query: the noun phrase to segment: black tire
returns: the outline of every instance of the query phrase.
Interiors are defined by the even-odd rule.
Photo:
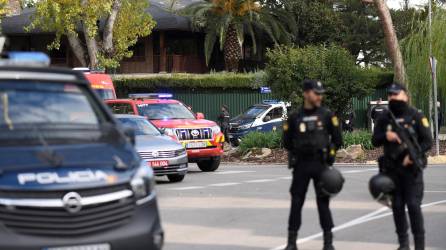
[[[221,157],[215,157],[209,160],[198,161],[197,164],[201,171],[202,170],[204,172],[212,172],[218,169],[219,165],[220,165]]]
[[[170,182],[174,183],[183,181],[183,180],[185,177],[185,175],[177,174],[173,175],[167,175],[168,178]]]

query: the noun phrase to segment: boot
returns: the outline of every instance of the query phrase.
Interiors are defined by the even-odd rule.
[[[324,243],[323,250],[335,250],[334,246],[333,245],[333,235],[331,231],[326,231],[328,232],[324,232],[323,239],[324,239]]]
[[[425,238],[423,237],[414,237],[415,249],[416,250],[425,250]]]
[[[288,241],[287,245],[284,250],[298,250],[296,240],[297,242],[297,232],[293,231],[289,231],[288,236]]]
[[[408,235],[401,235],[403,236],[398,236],[399,246],[400,247],[396,250],[410,250],[409,243]]]

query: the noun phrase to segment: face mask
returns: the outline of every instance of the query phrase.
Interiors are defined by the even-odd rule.
[[[399,100],[393,100],[389,101],[389,107],[392,112],[396,114],[402,114],[407,109],[408,105],[406,102]]]

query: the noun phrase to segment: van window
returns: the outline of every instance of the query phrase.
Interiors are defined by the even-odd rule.
[[[135,113],[131,104],[129,103],[107,103],[107,105],[111,108],[113,113],[116,114],[135,114]]]

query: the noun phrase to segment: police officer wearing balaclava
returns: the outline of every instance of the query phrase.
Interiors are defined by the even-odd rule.
[[[301,218],[302,208],[310,180],[312,180],[316,190],[317,198],[316,197],[320,223],[324,233],[324,250],[333,250],[333,236],[332,232],[333,224],[332,216],[329,207],[330,196],[323,192],[320,183],[321,174],[330,166],[334,163],[336,151],[342,144],[342,133],[338,119],[331,111],[326,108],[321,106],[322,99],[322,95],[325,91],[321,82],[314,80],[305,80],[303,83],[303,89],[304,105],[296,112],[292,113],[284,124],[283,131],[283,140],[284,146],[288,151],[290,158],[290,168],[293,168],[293,179],[290,191],[292,198],[288,229],[288,243],[285,250],[297,250],[296,242],[298,231],[301,225]]]
[[[413,162],[404,146],[393,125],[391,114],[388,112],[378,119],[373,135],[372,142],[375,147],[384,146],[384,162],[381,170],[391,177],[395,184],[395,190],[393,194],[392,206],[395,225],[399,243],[399,250],[409,250],[408,224],[405,209],[407,207],[409,213],[411,228],[414,238],[415,246],[415,250],[425,250],[425,233],[423,217],[421,209],[421,205],[424,191],[423,174],[421,170],[414,167]],[[409,98],[406,89],[403,85],[396,83],[392,83],[387,89],[389,104],[389,109],[393,114],[399,124],[416,138],[421,149],[420,155],[424,156],[427,151],[432,147],[432,138],[428,120],[423,113],[408,105]]]

